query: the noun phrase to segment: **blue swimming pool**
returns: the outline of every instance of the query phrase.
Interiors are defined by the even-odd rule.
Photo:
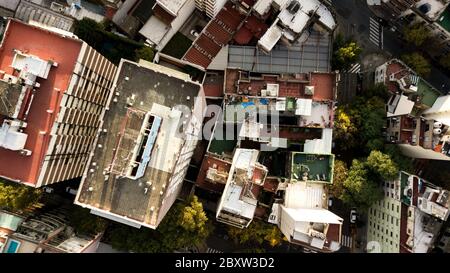
[[[16,253],[19,247],[20,243],[16,241],[12,240],[9,240],[9,245],[8,245],[6,253]]]

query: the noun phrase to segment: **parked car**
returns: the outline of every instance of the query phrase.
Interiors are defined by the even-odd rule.
[[[350,222],[354,224],[356,223],[357,219],[357,213],[356,209],[352,208],[354,209],[351,209],[350,214]]]
[[[78,190],[76,189],[74,189],[70,187],[66,187],[66,192],[73,195],[76,195]]]

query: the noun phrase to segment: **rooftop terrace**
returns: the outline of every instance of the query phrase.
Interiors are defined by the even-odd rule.
[[[12,65],[18,50],[45,61],[50,61],[58,63],[58,67],[51,67],[46,78],[36,78],[40,86],[30,105],[26,121],[28,125],[22,132],[28,135],[25,146],[26,150],[32,151],[32,155],[24,157],[16,151],[0,148],[0,174],[10,179],[33,185],[37,182],[41,165],[50,140],[50,130],[57,115],[51,112],[57,113],[62,96],[61,92],[68,89],[69,83],[82,45],[81,41],[62,36],[53,32],[14,20],[10,20],[1,44],[0,59],[0,70],[10,75],[16,74]],[[11,104],[16,100],[14,92],[8,94],[12,95]],[[7,89],[3,89],[3,98]]]
[[[312,99],[316,101],[321,101],[334,100],[335,92],[335,83],[336,75],[329,73],[309,73],[287,74],[263,73],[258,73],[229,68],[226,71],[225,93],[232,95],[258,96],[263,97],[288,97]],[[271,89],[275,88],[272,93]]]
[[[324,34],[312,30],[308,37],[305,41],[298,41],[289,47],[279,44],[274,47],[268,55],[254,46],[229,45],[228,67],[233,68],[239,68],[243,70],[265,73],[296,73],[321,72],[330,72],[331,68],[330,63],[331,37],[328,33]]]

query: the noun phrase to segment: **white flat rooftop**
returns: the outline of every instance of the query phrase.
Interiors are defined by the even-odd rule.
[[[408,97],[404,95],[395,95],[399,98],[396,106],[393,112],[392,113],[388,111],[387,113],[387,117],[391,117],[405,115],[410,114],[413,109],[415,102],[412,101],[408,99]]]
[[[315,183],[298,182],[288,184],[285,195],[285,201],[284,206],[291,208],[322,208],[324,200],[323,198],[324,194],[324,188],[323,184]]]
[[[189,0],[157,0],[157,3],[162,7],[173,14],[173,15],[177,15],[178,11],[179,11],[186,1],[191,1]]]
[[[283,35],[283,32],[281,28],[275,24],[273,24],[264,34],[258,42],[258,45],[262,47],[265,51],[271,51]]]
[[[291,208],[287,208],[283,206],[282,209],[286,211],[287,214],[296,222],[316,223],[337,224],[342,224],[343,219],[328,210],[324,209],[311,209],[299,208],[295,209]],[[296,228],[297,231],[297,225]]]

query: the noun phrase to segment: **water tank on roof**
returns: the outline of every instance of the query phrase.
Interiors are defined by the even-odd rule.
[[[438,121],[437,120],[434,124],[434,128],[441,128],[442,127],[442,123]]]
[[[423,4],[418,8],[421,13],[426,14],[431,10],[431,5],[428,3],[424,3],[426,4]]]
[[[293,1],[288,5],[287,9],[291,14],[295,14],[299,10],[301,6],[299,2],[295,0]]]
[[[433,134],[438,135],[442,133],[442,130],[438,128],[437,128],[433,130]]]

